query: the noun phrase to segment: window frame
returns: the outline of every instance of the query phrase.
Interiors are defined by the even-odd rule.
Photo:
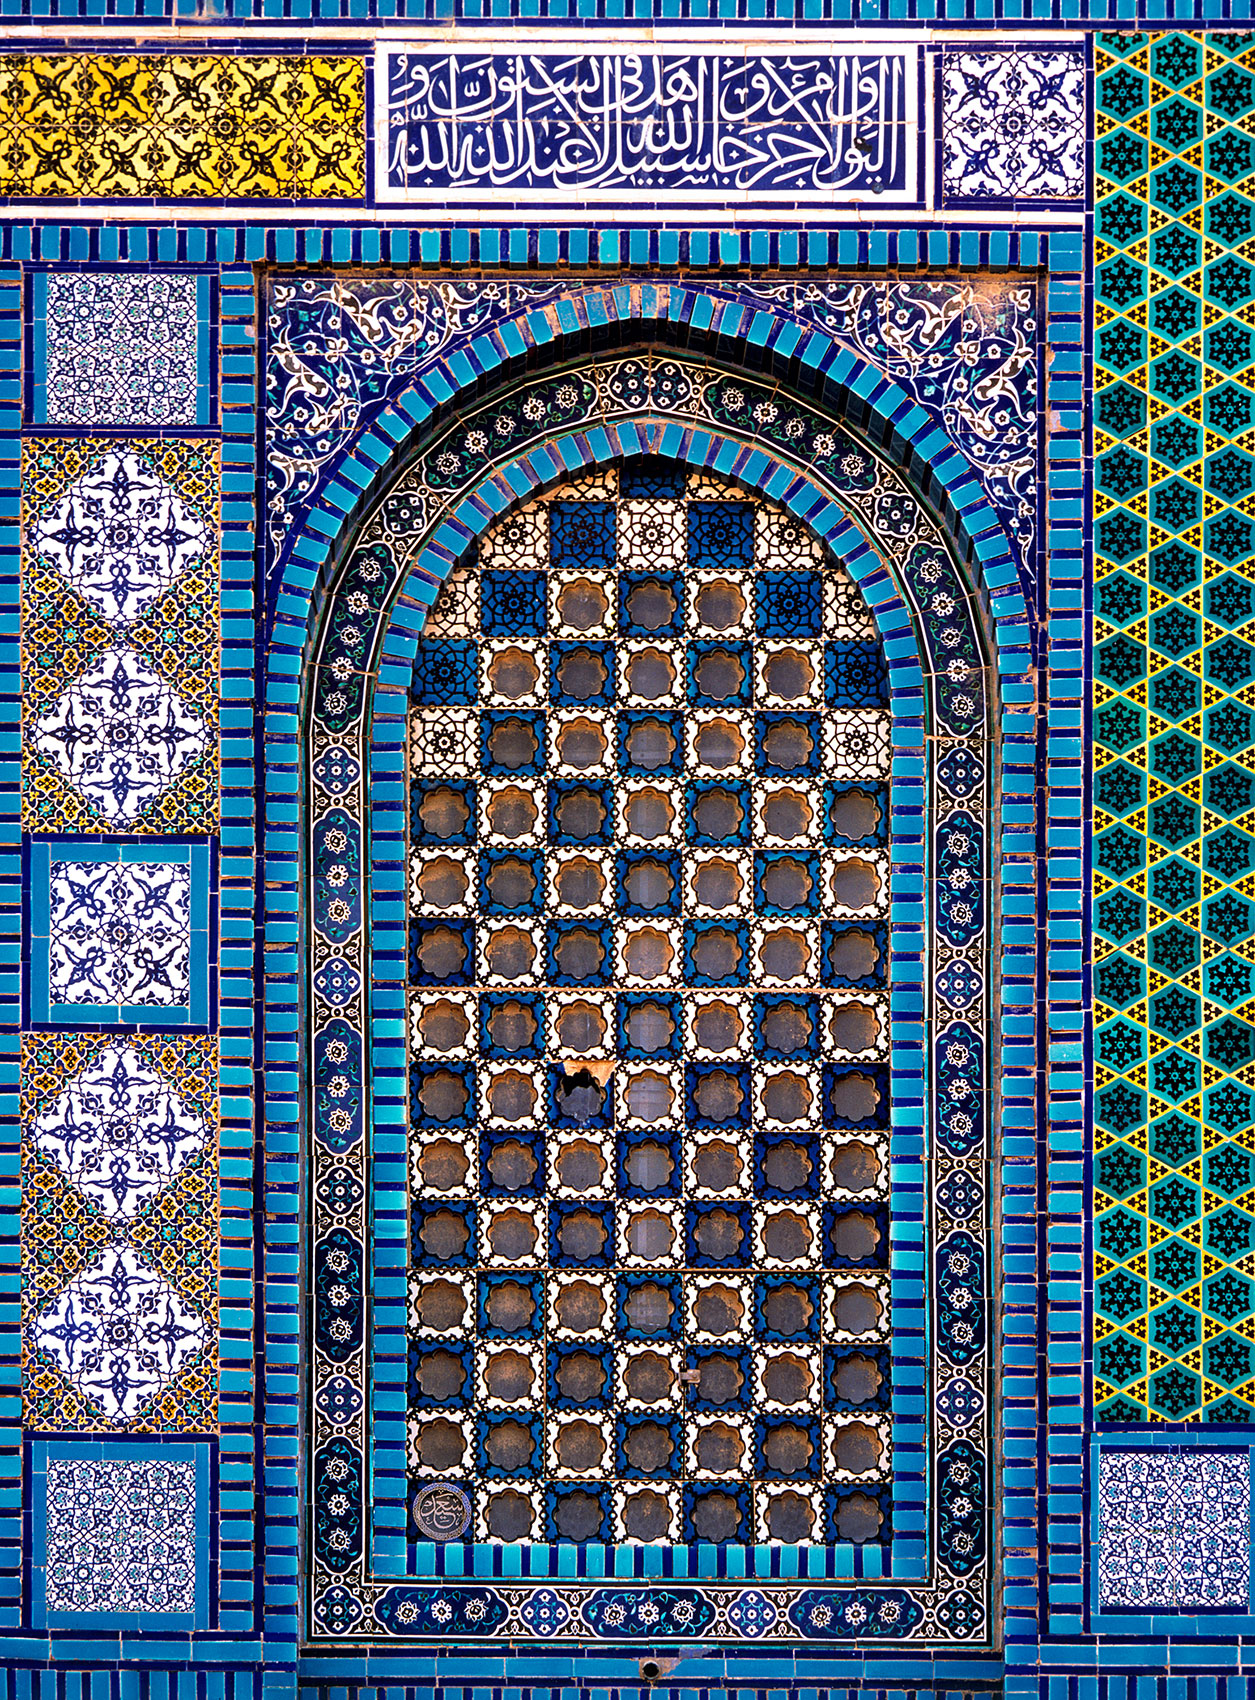
[[[426,527],[426,548],[410,555],[399,598],[392,605],[391,636],[385,636],[382,619],[375,653],[378,659],[370,722],[369,764],[363,748],[362,768],[369,766],[375,793],[372,801],[376,824],[389,805],[381,810],[385,790],[401,772],[396,760],[404,742],[404,678],[406,657],[411,657],[425,611],[438,587],[441,566],[446,570],[461,551],[458,536],[480,530],[507,504],[509,489],[521,495],[540,482],[558,482],[565,472],[586,460],[603,460],[652,448],[654,452],[672,453],[731,475],[751,489],[756,487],[813,522],[847,560],[856,579],[875,593],[873,605],[891,663],[901,677],[924,646],[918,642],[925,625],[919,607],[901,599],[893,570],[869,544],[869,532],[838,505],[831,486],[816,476],[814,470],[798,471],[798,457],[790,463],[769,454],[751,434],[722,430],[686,431],[659,409],[624,409],[621,421],[612,427],[600,419],[594,429],[556,433],[550,430],[546,442],[538,441],[525,474],[517,455],[511,463],[516,472],[496,470],[495,481],[481,481],[475,494],[461,489],[439,521]],[[823,1635],[820,1617],[801,1631],[805,1638],[838,1640],[877,1634],[896,1639],[907,1633],[915,1646],[921,1639],[977,1641],[983,1638],[977,1623],[989,1603],[976,1600],[953,1574],[931,1588],[937,1540],[945,1540],[943,1495],[927,1482],[928,1467],[920,1453],[928,1448],[921,1421],[926,1396],[912,1392],[900,1379],[895,1382],[894,1409],[895,1504],[902,1509],[883,1583],[858,1561],[870,1549],[851,1549],[848,1557],[840,1557],[828,1579],[828,1591],[842,1596],[843,1623],[835,1623],[830,1611],[831,1636]],[[376,1368],[388,1385],[363,1390],[363,1397],[374,1391],[375,1421],[375,1469],[369,1497],[377,1512],[369,1576],[377,1594],[393,1593],[384,1614],[395,1615],[395,1605],[405,1602],[401,1574],[431,1561],[423,1554],[411,1555],[404,1550],[404,1503],[399,1502],[401,1534],[397,1533],[398,1500],[388,1494],[398,1474],[395,1466],[396,1430],[400,1429],[401,1451],[399,1481],[404,1494],[404,1349],[402,1344],[399,1406],[396,1391],[396,1353],[377,1353]],[[931,850],[933,796],[920,788],[935,784],[935,762],[906,752],[927,749],[936,755],[936,734],[925,729],[924,679],[916,665],[914,692],[895,689],[895,775],[904,787],[911,780],[913,801],[904,807],[903,820],[913,822],[913,831],[899,832],[896,797],[891,835],[895,853],[913,843],[921,868],[914,894],[922,905],[926,891],[922,869]],[[925,1264],[931,1250],[922,1211],[915,1221],[896,1215],[899,1199],[906,1196],[900,1185],[894,1194],[895,1232],[893,1261],[895,1284],[917,1300],[933,1299],[935,1283],[926,1278]],[[373,1228],[374,1282],[377,1300],[386,1296],[386,1308],[396,1311],[398,1281],[403,1287],[404,1275],[396,1273],[405,1255],[406,1228],[384,1242],[379,1233],[380,1220],[397,1218],[398,1188],[383,1192],[375,1175],[376,1210]],[[988,691],[987,618],[944,532],[934,519],[931,523],[960,586]],[[377,1156],[395,1172],[398,1156],[393,1128],[404,1121],[404,1066],[402,1062],[399,1112],[394,1091],[386,1103],[377,1093],[372,1110]],[[985,1490],[980,1539],[983,1550],[981,1568],[988,1584],[992,1563],[992,1456],[988,1446],[991,1379],[986,1384],[984,1444],[980,1450]],[[370,846],[374,867],[371,880],[378,915],[382,904],[397,908],[395,836],[390,834],[388,855],[376,854],[377,823]],[[993,706],[987,703],[985,724],[979,739],[987,785],[991,785],[990,770],[991,737],[988,721]],[[993,995],[987,958],[982,995],[983,1009],[975,1028],[988,1037],[988,1008]],[[985,1280],[981,1311],[987,1315],[990,1286],[990,1247],[987,1234],[978,1250],[983,1255]],[[811,1576],[811,1549],[802,1548],[783,1566]],[[401,1621],[354,1628],[353,1635],[405,1632]],[[826,417],[814,404],[791,396],[790,405],[821,421]],[[947,1593],[955,1601],[951,1624],[935,1616]],[[929,512],[896,472],[892,472],[905,498]],[[885,457],[862,438],[860,448],[887,471]],[[919,1331],[922,1341],[926,1327],[931,1351],[938,1319],[933,1313]],[[984,842],[989,851],[990,798],[984,801]],[[991,1140],[995,1118],[986,1087],[986,1126]],[[990,1330],[985,1321],[984,1362],[992,1368]],[[981,945],[989,937],[992,918],[987,896]],[[856,438],[861,436],[849,423],[828,418],[833,426]],[[926,961],[921,959],[918,979],[925,986],[931,984]],[[376,1057],[377,1079],[398,1077],[396,1066],[380,1071]],[[428,1620],[427,1635],[443,1634],[439,1619]],[[357,531],[357,540],[370,537],[370,516]],[[897,712],[908,701],[921,711],[916,715]],[[736,373],[736,381],[752,387],[758,380]],[[706,362],[706,368],[717,373],[720,382],[731,375]],[[907,987],[895,979],[890,984],[895,996]],[[588,1636],[588,1622],[568,1631]],[[388,487],[392,493],[404,479],[404,470]],[[598,364],[594,360],[564,370],[576,371]],[[404,1193],[404,1154],[402,1149],[400,1193]],[[932,662],[931,687],[935,688],[938,665]],[[893,1336],[899,1338],[896,1301]],[[702,1639],[710,1639],[711,1629],[701,1625]],[[987,869],[979,878],[988,894]],[[538,382],[534,377],[508,394]],[[921,1066],[920,1077],[929,1076],[932,1069]],[[362,1331],[373,1337],[377,1330],[370,1325]],[[451,429],[466,431],[465,419]],[[351,549],[344,550],[340,560],[351,559]],[[636,1632],[645,1633],[651,1626],[641,1623]],[[474,1558],[475,1574],[481,1574],[480,1561]],[[900,903],[905,927],[906,899]],[[928,1098],[921,1077],[921,1099]],[[632,1554],[653,1550],[632,1547]],[[499,395],[488,406],[501,405]],[[380,1212],[381,1195],[388,1207]],[[775,1560],[777,1576],[783,1565]],[[922,1468],[909,1468],[917,1459]],[[900,883],[895,876],[895,898]],[[381,1138],[387,1149],[379,1152]],[[376,1024],[377,1040],[383,1032]]]

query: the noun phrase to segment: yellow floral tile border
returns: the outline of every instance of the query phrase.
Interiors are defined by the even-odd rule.
[[[8,196],[193,199],[362,199],[366,191],[365,61],[356,57],[194,55],[0,54],[0,192]]]

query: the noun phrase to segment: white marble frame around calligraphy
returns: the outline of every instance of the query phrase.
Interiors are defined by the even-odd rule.
[[[657,208],[753,214],[776,221],[837,206],[858,206],[862,217],[881,208],[930,207],[933,199],[932,78],[926,78],[920,41],[826,31],[807,34],[672,35],[635,39],[618,31],[581,31],[578,54],[573,53],[569,37],[529,36],[524,54],[517,36],[391,38],[376,45],[374,81],[374,183],[378,205],[419,205],[440,219],[501,218],[506,210],[540,220],[565,218],[576,207],[627,223],[652,221]],[[410,103],[400,100],[393,109],[390,91],[401,62],[417,62],[425,80],[443,70],[488,67],[493,60],[526,58],[532,65],[557,57],[585,76],[599,63],[696,60],[705,63],[736,61],[738,71],[763,61],[831,58],[854,62],[880,59],[895,62],[900,94],[896,132],[888,141],[902,160],[902,186],[872,193],[864,180],[844,189],[831,187],[769,188],[619,181],[561,187],[515,166],[509,182],[464,179],[424,186],[394,180],[393,158],[399,133],[412,122]],[[471,121],[481,130],[487,121],[517,128],[528,119],[517,98],[478,106]],[[567,117],[573,123],[595,129],[585,116],[568,110]]]

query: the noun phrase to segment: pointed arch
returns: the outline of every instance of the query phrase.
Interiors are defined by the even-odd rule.
[[[723,366],[627,353],[521,380],[402,453],[337,554],[308,663],[305,716],[311,833],[308,874],[311,1158],[327,1172],[350,1169],[351,1208],[314,1225],[313,1405],[355,1401],[348,1363],[358,1365],[354,1421],[363,1434],[373,1399],[373,1451],[357,1449],[358,1521],[342,1549],[378,1599],[371,1635],[399,1630],[404,1593],[405,1130],[405,737],[409,680],[428,609],[453,566],[506,508],[580,470],[652,455],[716,473],[796,514],[859,584],[876,620],[889,668],[892,713],[895,892],[903,943],[894,953],[895,1078],[903,1080],[898,1134],[908,1145],[902,1168],[919,1179],[895,1192],[895,1255],[942,1257],[929,1291],[934,1339],[903,1323],[935,1394],[947,1374],[988,1375],[991,1348],[983,1318],[989,1271],[986,1235],[960,1213],[927,1224],[923,1162],[939,1149],[958,1171],[980,1163],[985,1127],[988,900],[983,862],[989,817],[992,694],[986,605],[952,539],[894,466],[846,422]],[[903,1416],[895,1431],[895,1500],[902,1514],[884,1572],[895,1580],[919,1574],[919,1528],[932,1521],[931,1559],[965,1575],[988,1559],[988,1496],[983,1494],[976,1532],[937,1515],[954,1447],[928,1446],[920,1421]],[[903,1590],[882,1590],[887,1634],[909,1633],[920,1614]],[[340,1455],[314,1440],[315,1506],[328,1497],[318,1468]],[[335,1583],[314,1601],[315,1626],[333,1627]],[[824,1619],[797,1603],[797,1633],[815,1635]],[[869,1577],[870,1555],[857,1555],[849,1574]],[[330,1302],[330,1291],[349,1291],[348,1311]],[[982,1483],[989,1483],[990,1457],[977,1451]],[[374,1384],[365,1365],[369,1340],[375,1345]],[[377,1299],[374,1328],[367,1328],[369,1292]],[[380,1300],[396,1324],[379,1328]],[[969,1097],[973,1115],[949,1113]],[[363,1512],[374,1508],[373,1543]]]

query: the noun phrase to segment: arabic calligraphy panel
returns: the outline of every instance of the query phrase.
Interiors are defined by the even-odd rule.
[[[886,52],[743,53],[675,52],[643,45],[639,52],[440,52],[402,45],[386,50],[379,86],[377,181],[381,201],[447,204],[451,189],[498,201],[502,192],[565,206],[640,196],[651,204],[827,205],[875,196],[900,205],[920,200],[919,81],[915,47],[898,45]]]

